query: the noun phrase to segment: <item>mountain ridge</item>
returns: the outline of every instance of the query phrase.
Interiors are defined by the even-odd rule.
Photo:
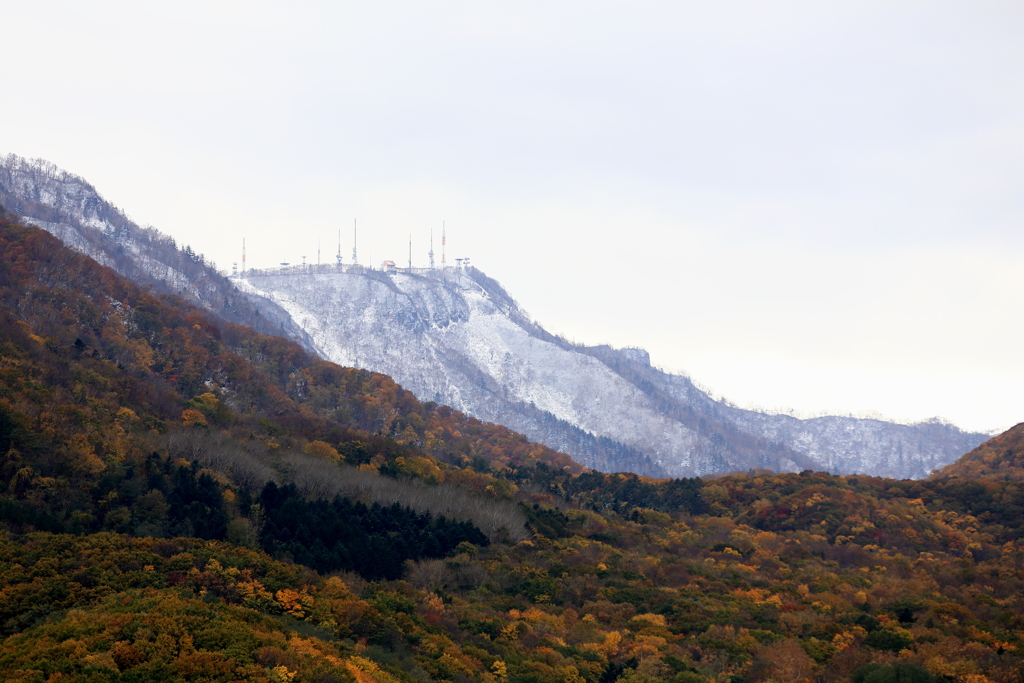
[[[228,279],[188,247],[182,249],[153,228],[138,228],[82,179],[43,161],[28,161],[12,155],[0,160],[0,203],[134,280],[163,292],[176,294],[229,320],[269,334],[281,334],[332,361],[387,373],[424,400],[450,405],[486,421],[505,425],[601,471],[629,471],[648,476],[689,476],[764,468],[780,471],[820,470],[922,479],[979,444],[990,435],[966,433],[950,425],[908,424],[830,415],[807,419],[744,410],[710,396],[687,377],[654,368],[645,350],[579,345],[552,334],[530,318],[498,282],[475,268],[402,271],[395,274],[345,265],[352,287],[327,309],[327,290],[309,295],[303,305],[285,291],[290,277],[331,277],[332,267],[250,274],[251,279]],[[502,359],[494,359],[494,349],[513,340],[518,349],[505,348]],[[491,331],[472,331],[476,319],[488,321]],[[321,327],[328,318],[335,324],[334,339]],[[389,339],[390,352],[372,341]],[[367,318],[368,310],[376,310],[377,320]]]
[[[135,282],[164,294],[171,294],[213,312],[223,319],[250,327],[262,333],[283,336],[306,344],[304,332],[293,324],[288,315],[266,300],[254,301],[234,288],[227,279],[188,245],[179,247],[173,238],[151,227],[140,226],[119,209],[108,202],[84,178],[68,172],[47,161],[9,154],[0,158],[0,205],[17,215],[22,221],[48,231],[69,246]]]
[[[240,288],[275,300],[306,331],[320,354],[337,362],[372,368],[393,376],[418,395],[509,426],[544,444],[558,443],[559,434],[545,431],[536,411],[644,455],[649,466],[623,468],[648,474],[655,467],[668,476],[690,476],[758,468],[786,471],[810,469],[920,479],[979,444],[987,435],[965,433],[951,425],[932,421],[911,425],[837,416],[800,419],[784,414],[769,415],[741,409],[709,396],[685,376],[672,375],[650,365],[649,356],[642,350],[575,344],[551,334],[530,319],[496,281],[475,268],[397,270],[392,273],[351,266],[321,266],[249,273],[235,281]],[[587,451],[566,449],[575,458],[589,467],[607,468]]]

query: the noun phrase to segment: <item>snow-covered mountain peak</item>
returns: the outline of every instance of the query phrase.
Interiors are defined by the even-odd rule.
[[[576,345],[550,334],[528,318],[499,284],[475,268],[373,270],[354,266],[320,266],[250,273],[236,282],[244,291],[270,299],[290,313],[294,321],[307,332],[316,351],[333,361],[389,374],[422,399],[444,403],[485,420],[501,423],[572,455],[582,463],[601,469],[625,469],[649,474],[681,476],[764,467],[777,470],[821,469],[837,472],[866,472],[904,477],[925,477],[931,469],[950,462],[981,440],[981,435],[966,435],[952,427],[911,426],[841,417],[806,420],[741,410],[711,398],[688,379],[653,368],[646,350]]]

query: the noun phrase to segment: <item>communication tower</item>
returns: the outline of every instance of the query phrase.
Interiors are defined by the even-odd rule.
[[[358,265],[357,252],[357,222],[354,218],[354,231],[353,254],[352,259],[354,265]]]
[[[410,233],[409,242],[409,256],[408,265],[410,272],[412,269],[412,238]]]
[[[435,266],[434,259],[433,242],[432,233],[432,229],[431,227],[430,236],[430,251],[428,252],[429,262],[429,266],[432,271]]]
[[[341,231],[339,228],[338,245],[338,250],[336,258],[338,267],[340,268],[342,263],[341,246]]]

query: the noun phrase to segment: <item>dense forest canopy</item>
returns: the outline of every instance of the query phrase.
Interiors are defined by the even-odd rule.
[[[1024,670],[1024,479],[1020,475],[1020,427],[994,439],[933,479],[922,481],[754,471],[701,481],[590,472],[558,453],[442,406],[420,402],[385,376],[323,363],[290,342],[227,323],[172,297],[159,296],[66,249],[46,233],[0,219],[0,624],[0,671],[6,681],[540,681],[583,683],[818,681],[1020,681]]]

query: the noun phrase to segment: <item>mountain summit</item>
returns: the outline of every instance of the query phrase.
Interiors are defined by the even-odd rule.
[[[488,421],[500,423],[570,455],[587,466],[606,471],[626,470],[656,476],[691,476],[763,468],[779,471],[822,470],[839,474],[862,473],[899,478],[920,478],[951,462],[986,438],[938,421],[906,426],[881,420],[834,416],[806,419],[743,410],[712,398],[686,377],[667,373],[652,366],[645,350],[576,345],[551,334],[530,319],[499,284],[474,267],[374,270],[356,266],[319,266],[251,273],[235,282],[244,292],[265,297],[284,309],[307,334],[316,351],[328,360],[388,374],[423,400],[437,401]]]

